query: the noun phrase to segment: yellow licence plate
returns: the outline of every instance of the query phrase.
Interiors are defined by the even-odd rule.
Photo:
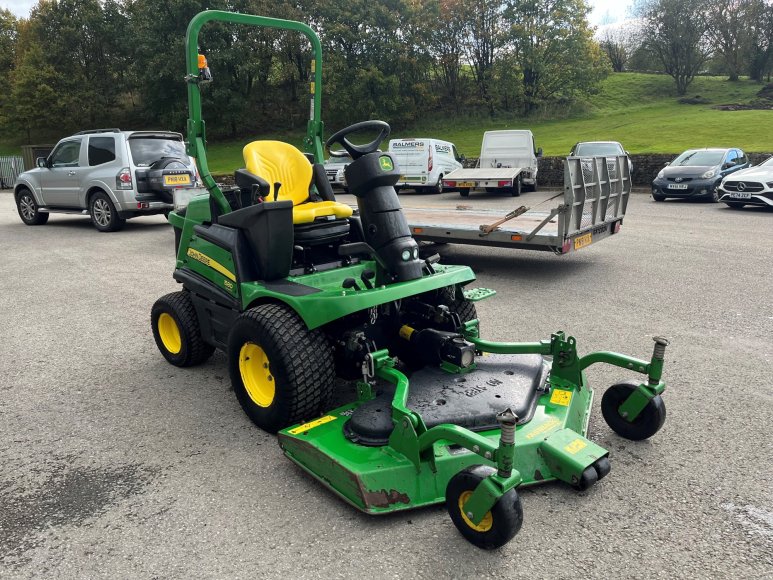
[[[164,175],[164,185],[190,185],[191,181],[190,175],[186,174],[179,175]]]
[[[587,246],[592,243],[592,233],[588,233],[577,237],[574,241],[574,249],[577,250]]]
[[[473,187],[475,186],[475,182],[460,181],[456,183],[457,188],[458,187]]]

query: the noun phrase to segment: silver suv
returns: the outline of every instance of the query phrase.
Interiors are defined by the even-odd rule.
[[[197,173],[194,161],[186,154],[182,134],[172,132],[140,131],[121,131],[116,128],[91,131],[83,131],[61,140],[47,158],[38,158],[36,168],[20,174],[14,186],[15,199],[20,217],[26,225],[41,225],[47,223],[50,213],[65,213],[88,214],[96,228],[101,231],[116,231],[122,228],[126,219],[143,215],[167,213],[173,209],[173,193],[176,188],[192,188],[197,186]]]

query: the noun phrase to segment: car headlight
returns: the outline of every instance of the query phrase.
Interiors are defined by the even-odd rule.
[[[717,172],[715,167],[703,173],[701,177],[704,179],[709,179],[715,176]]]
[[[657,174],[657,178],[659,179],[663,179],[664,177],[664,170],[662,170]]]

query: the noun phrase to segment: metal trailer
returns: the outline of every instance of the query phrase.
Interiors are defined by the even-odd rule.
[[[578,250],[619,232],[626,210],[631,188],[630,173],[627,156],[592,157],[568,157],[564,162],[564,184],[563,201],[552,210],[532,209],[502,224],[489,234],[482,231],[482,226],[494,223],[505,217],[501,211],[486,209],[469,209],[470,206],[460,206],[456,209],[403,208],[416,241],[450,243],[549,251],[562,255]]]
[[[23,172],[24,170],[23,158],[19,156],[0,156],[0,189],[7,189],[12,188],[19,174]]]

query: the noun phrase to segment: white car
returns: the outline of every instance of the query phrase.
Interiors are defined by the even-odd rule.
[[[747,205],[751,205],[767,207],[773,207],[773,156],[758,165],[732,173],[723,180],[718,189],[720,197],[719,201],[726,203],[731,208],[739,209]]]
[[[324,162],[324,167],[328,180],[333,187],[340,187],[347,191],[344,175],[344,170],[352,161],[351,157],[347,155],[337,157],[331,157]]]

